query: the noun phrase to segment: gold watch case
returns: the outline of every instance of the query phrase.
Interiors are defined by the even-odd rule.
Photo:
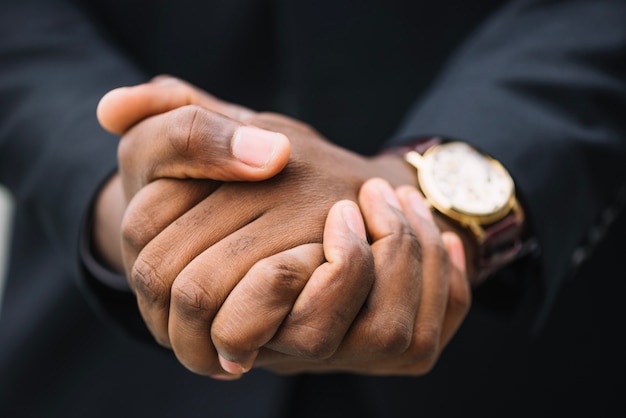
[[[480,243],[486,238],[483,226],[493,224],[519,208],[515,193],[515,188],[513,180],[508,172],[499,162],[466,143],[454,141],[436,145],[430,148],[422,155],[415,151],[410,151],[405,154],[405,160],[417,169],[418,185],[431,206],[445,216],[470,229]]]

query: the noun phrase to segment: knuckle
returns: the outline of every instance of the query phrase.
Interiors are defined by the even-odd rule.
[[[370,330],[375,346],[377,352],[386,356],[392,356],[401,354],[407,351],[412,341],[412,327],[405,321],[396,319],[392,321],[390,320],[377,321],[373,324]]]
[[[336,350],[337,346],[329,340],[325,338],[320,338],[312,341],[308,344],[301,348],[306,357],[316,360],[325,360],[329,358],[333,355]]]
[[[239,321],[217,321],[216,319],[211,328],[211,338],[215,346],[218,347],[228,353],[235,358],[245,353],[252,351],[256,348],[252,346],[249,338],[242,334],[235,324]]]
[[[337,254],[333,258],[334,269],[336,274],[342,277],[350,278],[354,278],[358,277],[358,284],[369,289],[369,285],[374,281],[375,275],[375,264],[374,255],[371,247],[365,240],[359,240],[356,242],[352,241],[341,246],[341,252]]]
[[[133,265],[130,276],[130,281],[135,292],[147,302],[150,304],[157,304],[161,305],[166,304],[169,297],[169,288],[161,275],[159,270],[154,263],[147,261],[145,257],[140,256]]]
[[[219,134],[220,125],[216,118],[209,129],[206,118],[207,112],[202,107],[195,105],[187,105],[175,110],[171,114],[172,121],[162,121],[165,125],[160,131],[166,133],[166,138],[174,152],[180,157],[187,158],[193,158],[203,151],[202,144],[206,144],[207,136],[214,134]]]
[[[179,278],[173,283],[171,291],[172,304],[181,315],[188,318],[192,318],[205,317],[214,311],[215,304],[214,300],[201,283],[196,280],[189,278]]]
[[[346,258],[342,261],[348,264],[361,266],[361,268],[369,270],[374,268],[374,256],[371,247],[367,241],[363,240],[359,240],[355,242],[351,242],[352,245],[345,247],[346,251]]]
[[[425,364],[427,365],[431,363],[434,365],[439,353],[439,341],[440,333],[438,327],[427,325],[422,325],[417,328],[414,338],[414,345],[415,349],[413,351],[412,360],[416,363]]]
[[[301,326],[298,330],[294,330],[292,345],[293,349],[298,353],[298,355],[311,360],[327,360],[333,355],[338,347],[338,342],[334,341],[328,334],[327,330],[320,329],[309,326]]]
[[[124,216],[121,227],[121,234],[124,245],[138,252],[159,233],[159,229],[155,222],[155,218],[148,215],[147,211],[129,209]]]
[[[371,246],[365,241],[361,241],[359,244],[363,249],[359,254],[354,256],[354,260],[359,263],[363,270],[361,271],[367,272],[364,276],[368,276],[371,284],[375,278],[375,274],[372,273],[376,271],[376,265],[374,255],[372,251]]]
[[[168,123],[166,131],[169,142],[175,152],[181,156],[184,156],[191,152],[194,139],[198,138],[198,125],[197,121],[200,110],[200,107],[195,105],[188,105],[178,109],[173,113],[174,123]]]
[[[413,255],[419,260],[422,260],[423,248],[424,245],[416,233],[411,226],[404,222],[402,222],[398,225],[399,231],[395,234],[397,238],[399,243],[399,247],[403,249],[402,251]]]
[[[305,279],[304,274],[301,268],[297,263],[286,260],[277,260],[265,259],[260,261],[251,269],[251,273],[259,280],[263,282],[262,288],[269,289],[274,293],[283,293],[283,291],[289,291],[301,287],[301,283]]]
[[[471,307],[472,301],[471,297],[471,293],[468,288],[463,291],[459,292],[451,292],[449,298],[448,302],[450,309],[461,314],[464,317],[469,311]]]

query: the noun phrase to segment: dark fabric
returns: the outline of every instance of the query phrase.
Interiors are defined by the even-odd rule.
[[[454,58],[438,81],[411,111],[398,135],[399,139],[426,133],[466,140],[486,150],[502,162],[512,174],[528,208],[532,229],[539,240],[543,254],[543,273],[547,302],[554,298],[571,265],[572,254],[585,238],[585,234],[596,224],[602,211],[617,201],[620,188],[626,186],[626,127],[625,121],[626,97],[626,55],[624,41],[626,37],[626,1],[615,2],[613,9],[594,1],[525,1],[506,9],[481,29]]]
[[[319,0],[298,2],[275,0],[170,1],[162,0],[3,0],[0,4],[0,182],[9,188],[17,205],[8,277],[0,317],[0,415],[10,417],[187,416],[296,417],[305,416],[422,417],[609,416],[624,416],[624,343],[618,338],[623,312],[619,308],[625,284],[623,192],[626,156],[626,2],[622,0],[516,1]],[[178,364],[172,354],[152,344],[129,294],[111,289],[86,273],[79,260],[80,231],[96,190],[115,167],[116,139],[99,129],[94,112],[99,97],[111,88],[142,82],[159,73],[174,74],[226,99],[261,110],[279,111],[305,120],[337,143],[364,154],[374,154],[384,146],[432,133],[471,141],[501,160],[512,172],[529,211],[532,229],[543,248],[540,265],[523,259],[474,292],[474,308],[433,372],[422,378],[384,378],[310,375],[288,378],[257,371],[238,382],[214,382],[191,374]]]

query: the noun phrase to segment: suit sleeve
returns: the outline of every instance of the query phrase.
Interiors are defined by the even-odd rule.
[[[598,234],[614,216],[620,194],[624,192],[626,167],[626,0],[569,0],[565,1],[523,1],[513,2],[491,18],[467,41],[449,63],[445,71],[425,97],[414,105],[394,140],[395,145],[412,138],[435,135],[468,141],[496,157],[509,169],[524,200],[531,228],[540,243],[539,277],[524,277],[528,281],[539,281],[544,316],[561,286],[590,248],[589,243],[598,240]]]
[[[45,231],[45,239],[50,241],[67,268],[68,277],[82,278],[77,282],[97,309],[113,309],[119,313],[134,312],[133,326],[140,326],[137,309],[131,310],[133,301],[130,293],[116,292],[99,292],[97,281],[85,275],[79,264],[79,234],[91,201],[104,180],[116,167],[117,138],[106,133],[98,124],[95,110],[100,97],[112,88],[144,81],[146,77],[105,41],[94,25],[70,2],[59,0],[5,0],[0,5],[0,182],[8,187],[15,198],[17,210],[23,211]]]

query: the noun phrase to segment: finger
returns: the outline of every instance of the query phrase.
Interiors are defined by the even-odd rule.
[[[333,362],[354,364],[384,359],[390,357],[394,358],[406,351],[411,341],[414,320],[421,291],[421,251],[418,240],[405,215],[399,210],[400,206],[392,188],[386,181],[377,178],[366,181],[360,190],[359,202],[365,218],[372,242],[371,246],[375,262],[375,280],[365,305],[340,348],[333,357]]]
[[[272,183],[265,183],[259,187],[252,187],[245,183],[232,183],[227,187],[222,187],[178,218],[143,247],[132,265],[130,280],[136,283],[138,301],[145,321],[158,340],[172,345],[177,336],[178,327],[174,326],[174,337],[170,331],[171,323],[200,321],[196,335],[202,345],[210,343],[209,328],[213,318],[232,289],[256,261],[308,242],[322,242],[323,218],[316,220],[312,215],[309,219],[313,226],[303,225],[307,234],[298,231],[289,223],[284,222],[286,214],[280,211],[274,216],[263,216],[276,202],[263,198],[272,187]],[[193,309],[187,309],[189,291],[187,287],[195,289],[202,284],[203,278],[207,295],[214,297],[205,304],[210,305],[212,310],[203,310],[194,317]],[[216,365],[211,362],[197,364],[198,360],[191,358],[188,367],[209,374],[221,371],[211,370]],[[146,240],[141,236],[142,214],[140,210],[135,247],[141,247]],[[231,204],[239,199],[245,190],[247,204]],[[298,201],[289,206],[298,213]],[[185,341],[192,338],[184,334],[181,338]],[[185,353],[181,351],[180,357],[186,357]],[[167,290],[167,297],[160,297]],[[150,189],[152,183],[144,189]],[[168,198],[169,194],[160,194]],[[188,313],[193,318],[187,319]]]
[[[167,112],[186,105],[197,105],[222,114],[236,120],[241,120],[252,116],[256,113],[244,107],[220,100],[204,91],[176,78],[168,76],[158,76],[149,82],[129,87],[121,87],[113,90],[104,95],[97,106],[97,117],[103,128],[115,134],[121,135],[131,127],[145,118]]]
[[[380,356],[354,356],[377,339],[379,333],[375,332],[371,334],[363,333],[360,339],[353,339],[359,326],[365,323],[371,326],[372,320],[376,321],[376,317],[368,318],[362,314],[351,331],[352,345],[341,346],[341,350],[349,349],[345,352],[337,352],[329,362],[318,362],[286,356],[271,350],[262,350],[257,360],[257,365],[280,373],[288,374],[302,372],[334,372],[341,371],[377,375],[391,374],[398,375],[416,374],[416,369],[407,367],[407,361],[432,350],[416,345],[414,352],[398,355],[382,352]],[[369,229],[373,233],[374,245],[385,243],[384,239],[389,237],[388,231],[399,230],[398,226],[390,222],[395,219],[403,219],[408,223],[395,209],[402,206],[409,215],[412,226],[418,235],[427,242],[437,237],[439,233],[430,211],[423,200],[416,201],[409,206],[405,193],[415,189],[405,189],[401,204],[388,184],[376,179],[372,179],[364,184],[359,197]],[[457,307],[441,298],[437,305],[446,307],[446,320],[440,333],[442,342],[436,345],[436,333],[428,341],[428,345],[433,346],[436,353],[447,343],[447,336],[454,332],[467,309],[466,303],[469,292],[469,286],[465,277],[463,249],[456,235],[445,233],[441,239],[450,253],[450,262],[456,267],[455,272],[451,272],[450,299],[458,299]],[[377,290],[391,302],[402,299],[381,292],[387,287],[377,288],[377,284],[382,283],[378,275],[367,304],[367,310],[375,311],[372,300]],[[417,245],[413,252],[408,253],[417,263],[418,269],[422,267],[421,247]],[[426,248],[427,265],[440,264],[447,260],[431,256],[433,252]],[[421,357],[417,359],[421,362],[419,372],[423,373],[427,366],[432,365],[432,356],[428,356],[426,363]],[[424,293],[432,296],[433,280],[428,280]],[[401,252],[395,251],[394,265],[401,266],[400,259]],[[376,205],[387,201],[387,207]],[[392,264],[382,263],[387,270]],[[386,323],[394,323],[388,319],[393,317],[388,315]],[[389,211],[389,218],[384,217],[385,211]],[[419,319],[414,312],[412,320]],[[411,293],[409,288],[403,287],[407,293]],[[455,315],[457,319],[447,320]],[[374,255],[385,254],[380,251]],[[382,258],[377,256],[377,263]],[[446,272],[441,273],[445,279]],[[419,245],[419,241],[411,241]],[[420,294],[415,294],[418,300]]]
[[[211,325],[211,337],[220,357],[220,363],[225,370],[233,374],[246,373],[252,366],[259,348],[266,344],[272,338],[291,309],[296,299],[317,267],[325,261],[321,244],[305,244],[264,259],[255,264],[228,296]]]
[[[423,374],[433,363],[437,352],[443,312],[446,306],[447,284],[446,260],[440,252],[444,251],[439,232],[423,199],[408,201],[409,192],[417,192],[414,188],[402,187],[394,192],[389,184],[379,179],[370,179],[361,189],[360,200],[370,233],[379,239],[372,244],[376,261],[376,281],[371,295],[378,293],[376,303],[368,299],[368,309],[358,319],[346,345],[341,347],[341,356],[337,355],[332,359],[345,371],[364,372],[370,374]],[[384,212],[380,202],[384,199],[387,203],[389,215],[385,218],[379,218]],[[366,347],[365,355],[353,356],[359,347]]]
[[[274,217],[262,216],[214,245],[193,260],[178,276],[173,285],[169,316],[169,334],[173,348],[179,360],[189,368],[200,373],[213,374],[216,365],[213,356],[215,352],[211,337],[206,331],[225,300],[240,280],[256,261],[305,243],[299,241],[300,235],[293,230],[293,226],[285,223]],[[300,294],[289,317],[298,318],[297,324],[302,321],[300,312],[311,312],[315,316],[305,315],[304,320],[324,315],[321,321],[351,322],[351,316],[355,316],[359,308],[352,308],[353,314],[348,306],[335,304],[337,300],[343,301],[352,298],[360,302],[356,305],[360,306],[367,293],[360,284],[356,287],[353,281],[338,280],[334,282],[326,277],[333,277],[334,257],[331,252],[325,256],[329,258],[330,273],[321,274],[320,279],[315,279],[316,272],[308,283],[317,283],[314,294],[326,299],[329,306],[340,306],[341,318],[331,318],[327,310],[323,312],[316,304],[320,299],[313,300]],[[296,350],[302,350],[303,355],[326,355],[325,350],[334,350],[332,339],[330,345],[318,337],[320,333],[326,337],[327,328],[321,329],[315,322],[314,326],[296,330],[301,333],[313,333],[313,343],[304,347],[296,344]],[[362,280],[360,276],[352,273],[351,267],[343,268],[339,271],[347,271],[352,280]],[[351,296],[342,291],[346,285],[357,292]],[[304,239],[309,240],[314,234],[306,234]],[[307,303],[299,303],[302,298]],[[365,294],[360,296],[359,291]]]
[[[179,361],[192,371],[200,374],[211,375],[224,372],[218,360],[218,356],[210,335],[210,327],[221,306],[237,284],[257,261],[286,250],[306,243],[284,239],[291,233],[289,225],[279,224],[274,219],[268,220],[261,218],[252,221],[236,214],[239,206],[223,208],[223,210],[230,210],[229,217],[224,218],[238,223],[227,225],[227,229],[237,231],[225,237],[216,236],[217,241],[213,244],[204,242],[207,238],[203,236],[206,232],[199,229],[193,240],[191,254],[199,248],[207,248],[185,266],[175,279],[172,285],[167,330],[172,347]],[[168,250],[172,248],[171,241],[167,245]],[[237,224],[244,221],[249,223],[241,225]],[[208,214],[207,219],[213,218]],[[171,267],[163,266],[166,270]]]
[[[339,362],[335,356],[332,362],[321,362],[291,357],[272,350],[265,349],[260,351],[256,364],[257,367],[261,367],[282,374],[291,374],[307,372],[340,372],[338,371],[375,375],[404,375],[413,373],[403,362],[399,366],[397,361],[372,361],[359,363],[349,362]],[[446,319],[442,328],[440,348],[445,347],[456,331],[468,311],[471,297],[469,283],[466,276],[465,261],[462,244],[458,236],[444,231],[442,238],[450,256],[450,260],[454,269],[451,273],[450,288],[450,295],[446,311]]]
[[[441,351],[440,343],[443,323],[445,316],[449,292],[450,274],[450,261],[440,233],[434,222],[427,203],[421,194],[414,187],[402,186],[397,190],[398,197],[422,245],[423,261],[422,269],[423,273],[422,295],[415,322],[412,345],[409,358],[413,372],[420,374],[428,372],[434,365]]]
[[[266,346],[274,350],[303,358],[325,359],[331,356],[339,346],[352,323],[362,308],[373,283],[373,256],[367,242],[363,220],[358,207],[354,202],[345,200],[336,203],[330,210],[325,225],[323,246],[326,262],[317,268],[299,296],[289,314],[272,340]]]
[[[256,181],[268,179],[281,171],[288,162],[290,153],[290,143],[286,136],[280,133],[245,125],[223,115],[193,105],[183,107],[148,119],[133,127],[121,140],[118,149],[119,165],[127,197],[131,196],[144,185],[159,177],[207,179],[226,181]]]
[[[289,225],[269,216],[262,216],[219,242],[194,259],[180,274],[173,285],[168,328],[173,348],[180,360],[190,368],[198,371],[211,371],[215,366],[213,359],[205,355],[214,351],[210,336],[206,335],[207,324],[211,324],[213,319],[223,302],[240,280],[256,261],[303,243],[284,238],[291,236],[298,236]],[[336,284],[325,280],[323,284],[324,288],[314,292],[328,299],[328,304],[334,304],[338,297],[332,294],[333,289],[342,289],[343,283]],[[310,311],[316,308],[316,302],[304,298],[306,302],[300,311]],[[321,346],[315,337],[314,355],[327,346]],[[364,300],[365,296],[361,296],[357,293],[351,298]],[[296,308],[289,316],[300,317]],[[350,311],[344,307],[341,312],[348,316]],[[334,260],[331,250],[326,256]],[[303,350],[312,350],[308,345]],[[317,284],[321,279],[311,281]],[[324,312],[327,319],[329,312]],[[347,298],[344,292],[341,297]],[[356,307],[354,314],[359,311]],[[306,327],[305,331],[312,330]],[[328,297],[324,292],[330,293]]]
[[[149,184],[139,191],[128,204],[122,223],[122,250],[125,269],[129,275],[140,251],[153,239],[175,221],[181,217],[219,187],[220,183],[200,180],[159,179]]]
[[[186,266],[214,244],[257,219],[257,207],[250,208],[244,205],[231,205],[227,203],[237,198],[238,191],[236,187],[225,190],[219,188],[215,194],[218,204],[203,197],[216,186],[205,181],[162,179],[151,183],[142,189],[131,202],[124,220],[122,245],[124,260],[127,267],[130,286],[135,292],[144,321],[158,342],[166,346],[171,346],[168,326],[172,288],[174,282]],[[214,257],[221,256],[218,262],[223,266],[233,265],[237,246],[246,246],[246,239],[231,243],[227,245],[218,246]],[[250,268],[246,265],[239,270],[233,268],[231,272],[239,278]],[[201,272],[200,277],[206,276],[206,272]],[[207,271],[212,272],[213,268],[209,266]],[[202,200],[196,203],[198,197]]]
[[[444,323],[442,329],[440,346],[442,348],[446,346],[455,334],[469,311],[471,304],[471,289],[467,275],[466,262],[464,248],[461,240],[457,235],[450,232],[443,232],[442,238],[447,249],[452,266],[450,273],[450,289]]]
[[[171,287],[176,275],[171,273],[171,266],[182,265],[192,259],[193,253],[181,251],[183,247],[176,246],[177,251],[171,251],[167,244],[157,238],[167,230],[173,228],[181,222],[189,222],[187,217],[181,216],[195,206],[214,185],[204,181],[184,181],[169,179],[161,179],[150,184],[140,191],[130,203],[123,220],[122,229],[122,255],[129,284],[136,296],[139,309],[146,324],[157,342],[166,347],[171,347],[167,331],[167,324]],[[149,245],[154,241],[154,245]]]
[[[430,343],[433,354],[429,357],[423,354],[429,350],[416,345],[418,358],[413,363],[407,364],[405,359],[390,360],[357,364],[344,367],[343,371],[381,375],[422,375],[429,371],[444,348],[456,332],[468,312],[471,301],[470,285],[466,275],[465,260],[464,252],[461,240],[454,233],[444,232],[442,238],[448,252],[451,264],[449,292],[444,321],[439,334],[440,340],[438,344]],[[260,360],[269,364],[271,370],[293,371],[311,369],[312,365],[299,363],[289,359],[277,357],[275,353],[269,353]],[[424,219],[432,217],[426,206],[419,205],[415,208],[418,215]],[[408,359],[415,359],[415,354],[409,352]],[[428,341],[435,341],[435,334]]]

